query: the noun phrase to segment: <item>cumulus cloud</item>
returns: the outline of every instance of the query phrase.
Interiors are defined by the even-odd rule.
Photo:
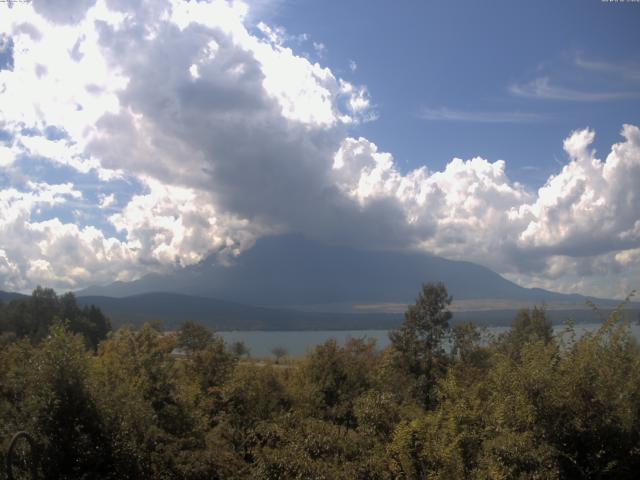
[[[505,173],[505,162],[499,161],[492,163],[479,157],[469,160],[453,159],[442,172],[430,172],[424,167],[402,175],[397,170],[391,154],[378,152],[377,147],[365,138],[355,139],[346,139],[336,156],[334,166],[337,182],[341,189],[364,206],[374,201],[391,198],[396,201],[404,215],[404,221],[412,237],[411,246],[449,257],[479,260],[484,264],[500,265],[506,247],[503,243],[505,232],[517,232],[517,225],[509,219],[516,207],[531,199],[531,195],[519,184],[510,182]]]
[[[87,156],[77,143],[70,141],[66,138],[62,138],[48,137],[44,135],[22,136],[19,143],[19,148],[15,148],[20,154],[47,159],[51,162],[62,165],[67,165],[82,173],[87,173],[91,171],[96,171],[102,179],[107,180],[121,175],[120,171],[102,168],[101,164],[97,159]]]
[[[52,22],[60,24],[73,24],[77,23],[83,19],[88,9],[92,7],[96,2],[96,0],[32,0],[33,6],[36,12]]]
[[[10,146],[0,145],[0,167],[6,168],[10,166],[15,160],[18,153],[18,149]]]
[[[102,209],[108,209],[112,207],[116,204],[116,199],[115,194],[111,193],[112,194],[101,194],[99,197],[99,207]]]
[[[131,280],[147,272],[165,270],[200,261],[212,251],[218,251],[223,259],[231,258],[249,246],[257,236],[272,232],[259,230],[245,220],[228,215],[218,215],[205,199],[197,198],[197,193],[187,189],[162,185],[155,181],[150,181],[146,193],[134,196],[120,212],[111,215],[109,219],[116,229],[125,235],[123,239],[107,235],[101,230],[91,225],[81,226],[76,223],[64,222],[55,217],[44,220],[36,219],[44,208],[63,207],[82,201],[83,194],[71,184],[28,183],[23,190],[8,188],[0,191],[0,237],[3,241],[0,251],[0,275],[4,289],[23,290],[41,284],[72,290],[91,283],[103,283],[115,280]],[[103,204],[112,202],[113,196],[103,197]]]
[[[136,252],[138,261],[147,264],[184,266],[200,261],[208,253],[215,250],[224,256],[233,256],[250,246],[256,237],[271,232],[267,230],[263,231],[246,220],[230,215],[221,215],[216,212],[208,195],[204,193],[185,188],[165,185],[150,179],[147,192],[133,197],[123,210],[110,216],[110,220],[117,230],[126,233],[127,248]]]
[[[20,170],[22,158],[37,158],[99,180],[94,209],[112,229],[69,222],[54,213],[43,219],[42,206],[72,209],[75,201],[88,210],[88,194],[69,184],[38,183],[3,188],[1,235],[13,239],[0,247],[0,278],[5,288],[24,289],[39,282],[69,288],[116,279],[130,279],[147,272],[193,264],[215,251],[228,262],[263,234],[296,231],[318,239],[370,248],[412,249],[482,263],[522,283],[569,291],[602,292],[602,278],[614,289],[628,286],[640,268],[640,196],[640,129],[624,125],[622,141],[601,161],[591,147],[596,133],[588,129],[573,132],[563,143],[570,162],[536,192],[508,178],[505,160],[452,159],[441,172],[424,167],[403,173],[390,153],[380,151],[370,139],[349,136],[351,127],[378,117],[365,85],[357,85],[288,48],[285,31],[262,23],[256,35],[246,27],[247,9],[242,3],[210,2],[97,1],[76,4],[64,19],[38,2],[0,20],[3,30],[12,32],[16,47],[13,71],[1,70],[0,124],[11,140],[0,146],[0,165]],[[143,186],[125,199],[108,188],[114,178]],[[552,97],[560,91],[540,81],[519,93]],[[461,118],[476,121],[530,121],[530,117],[484,115]],[[434,114],[458,117],[466,113],[437,110]]]
[[[640,228],[638,213],[640,209],[640,195],[636,186],[640,184],[640,128],[626,124],[621,132],[626,141],[613,146],[605,161],[597,159],[594,151],[589,148],[594,139],[595,133],[588,129],[574,132],[564,143],[564,147],[571,160],[558,175],[552,176],[539,191],[536,203],[522,207],[520,215],[529,219],[526,229],[520,234],[518,241],[521,248],[546,250],[576,256],[592,255],[637,247],[640,240]]]
[[[613,282],[606,294],[613,295],[627,292],[614,292],[615,288],[633,288],[632,281],[639,268],[637,250],[640,243],[640,197],[636,186],[640,184],[640,128],[626,124],[622,130],[623,142],[614,145],[604,161],[598,159],[591,147],[596,134],[590,129],[575,131],[563,142],[570,161],[559,174],[551,176],[537,192],[532,192],[506,177],[504,161],[489,162],[480,158],[465,161],[453,159],[442,172],[413,171],[404,176],[399,174],[390,155],[381,153],[366,139],[346,139],[333,164],[341,189],[363,204],[375,199],[392,197],[399,201],[408,223],[418,229],[419,247],[448,257],[471,260],[487,265],[521,282],[569,291],[604,292],[602,278],[617,277],[622,283]]]
[[[63,205],[71,200],[81,198],[82,194],[70,184],[51,184],[30,182],[23,191],[12,188],[0,190],[0,236],[3,240],[0,252],[0,268],[4,289],[23,290],[37,284],[43,284],[70,288],[88,281],[95,275],[99,278],[117,277],[119,268],[124,268],[123,276],[127,278],[126,270],[132,263],[127,260],[127,253],[117,240],[105,238],[102,232],[92,227],[82,228],[70,223],[65,224],[56,218],[43,221],[38,221],[33,218],[40,208]]]
[[[137,36],[135,31],[117,31],[104,27],[100,39],[114,64],[130,81],[120,94],[121,112],[103,117],[90,151],[110,168],[121,168],[164,181],[208,192],[219,209],[232,212],[265,228],[272,225],[317,233],[326,237],[338,236],[360,223],[361,209],[340,196],[330,178],[332,158],[345,134],[345,124],[354,121],[367,110],[366,91],[336,78],[331,72],[277,44],[259,40],[227,23],[224,28],[185,22],[182,26],[170,23],[161,25],[152,41]],[[118,42],[132,42],[127,48],[140,52],[140,57],[129,61],[121,59]],[[348,99],[346,109],[341,111],[338,104],[343,97]],[[192,65],[197,65],[197,76],[193,75]]]

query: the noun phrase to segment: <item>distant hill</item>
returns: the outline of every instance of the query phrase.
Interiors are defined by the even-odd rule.
[[[473,321],[480,324],[509,325],[519,308],[546,303],[551,320],[557,323],[572,318],[579,322],[597,321],[598,317],[585,304],[586,298],[579,295],[566,295],[539,289],[527,289],[509,281],[487,268],[469,262],[455,261],[421,253],[361,250],[348,247],[324,245],[295,234],[263,238],[227,266],[216,262],[215,256],[200,263],[165,275],[151,274],[132,282],[117,282],[104,286],[95,286],[76,293],[80,305],[96,305],[113,320],[114,327],[126,323],[137,324],[158,319],[167,328],[174,328],[189,319],[219,330],[313,330],[336,329],[392,329],[401,322],[407,305],[413,303],[422,283],[443,281],[453,298],[454,322]],[[596,300],[605,312],[619,302],[611,300]],[[15,293],[0,292],[0,301],[8,301],[21,296]],[[631,305],[636,315],[640,305],[636,303]]]
[[[165,292],[155,292],[124,297],[84,296],[76,298],[80,307],[92,305],[99,307],[111,320],[114,328],[127,324],[137,326],[150,321],[159,321],[165,329],[175,329],[189,319],[219,331],[244,330],[386,330],[396,328],[403,320],[402,312],[388,313],[373,311],[365,313],[331,312],[319,312],[257,307],[209,298]],[[472,321],[479,325],[498,326],[510,326],[518,309],[503,309],[454,311],[452,325]],[[553,323],[559,324],[571,318],[578,323],[598,322],[600,317],[589,309],[564,307],[560,309],[549,309],[548,314]],[[0,301],[7,302],[28,297],[18,293],[0,291]],[[626,312],[630,319],[640,319],[640,309],[636,303]],[[605,306],[600,313],[606,315],[611,310]]]
[[[257,306],[307,308],[312,305],[317,310],[332,310],[334,305],[377,304],[391,303],[408,304],[413,302],[423,282],[443,281],[455,300],[476,300],[489,299],[536,303],[563,303],[580,308],[584,307],[585,297],[578,295],[566,295],[539,289],[524,288],[506,279],[487,268],[470,262],[454,261],[422,253],[362,250],[341,246],[324,245],[296,234],[262,238],[250,249],[241,254],[230,266],[220,265],[213,256],[197,264],[165,275],[151,274],[132,282],[117,282],[104,286],[95,286],[76,293],[80,296],[101,296],[120,297],[153,292],[170,292],[218,299]]]
[[[375,313],[311,312],[295,310],[254,307],[215,299],[178,294],[157,292],[120,298],[91,296],[77,298],[80,305],[96,305],[112,319],[115,328],[123,324],[139,325],[147,321],[159,320],[166,329],[174,329],[187,320],[195,321],[219,331],[242,330],[355,330],[390,329],[398,327],[403,319],[403,313]],[[463,311],[454,312],[452,325],[472,321],[479,325],[502,326],[509,326],[515,317],[518,309],[503,309],[499,310]],[[601,318],[592,310],[564,308],[560,310],[548,310],[548,316],[553,323],[560,324],[571,318],[578,323],[598,322]],[[638,308],[628,310],[629,318],[638,318]],[[605,315],[609,313],[609,309],[605,308],[600,312]]]
[[[142,294],[121,298],[94,296],[78,297],[79,305],[96,305],[113,320],[114,327],[124,324],[139,325],[147,321],[160,320],[166,329],[174,329],[187,320],[194,321],[218,330],[271,330],[384,329],[395,328],[402,320],[402,314],[363,314],[306,312],[291,310],[255,307],[207,298],[164,292]]]
[[[26,298],[28,296],[19,293],[2,291],[0,289],[0,302],[7,303],[13,300],[22,298]]]

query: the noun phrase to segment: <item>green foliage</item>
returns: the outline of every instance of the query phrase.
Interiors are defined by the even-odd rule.
[[[429,478],[438,479],[465,478],[465,471],[459,437],[460,433],[456,431],[456,425],[449,421],[450,419],[426,413],[413,420],[402,422],[396,427],[393,438],[388,448],[390,459],[390,467],[395,476],[401,478]]]
[[[294,415],[288,415],[279,418],[277,422],[263,423],[256,429],[257,451],[251,474],[248,478],[263,479],[358,479],[376,479],[389,478],[384,461],[384,451],[375,447],[375,443],[365,436],[354,430],[345,428],[326,421]]]
[[[62,324],[54,324],[49,335],[36,349],[26,342],[21,342],[4,351],[2,357],[3,367],[7,368],[1,381],[2,401],[0,424],[13,431],[26,430],[32,434],[40,447],[38,456],[41,470],[46,478],[74,479],[79,478],[93,478],[102,476],[108,471],[111,460],[111,454],[96,405],[87,386],[91,360],[81,336],[72,334]]]
[[[353,410],[357,422],[358,428],[363,434],[376,436],[383,440],[388,440],[400,418],[399,406],[396,400],[392,394],[371,389],[367,391],[355,400]]]
[[[193,352],[203,350],[210,345],[214,337],[213,333],[208,328],[190,321],[188,321],[183,324],[178,332],[178,336],[177,345],[180,347]]]
[[[500,350],[513,358],[517,358],[520,354],[521,349],[527,344],[538,340],[548,344],[553,339],[553,330],[551,321],[547,318],[545,308],[534,307],[533,310],[525,309],[521,310],[517,315],[510,330],[501,336],[498,341]]]
[[[297,370],[294,380],[295,395],[298,399],[298,406],[310,416],[315,416],[344,426],[355,427],[357,423],[353,408],[354,400],[368,389],[370,385],[370,372],[373,362],[375,344],[358,339],[351,339],[344,347],[340,347],[335,340],[331,339],[318,347],[303,361]]]
[[[175,339],[161,334],[147,325],[136,331],[126,328],[120,330],[102,345],[94,367],[93,390],[97,399],[116,459],[113,466],[114,478],[122,478],[131,475],[135,478],[214,478],[216,463],[213,453],[206,449],[208,419],[199,402],[200,392],[199,384],[180,362],[171,353],[176,345]]]
[[[100,478],[209,479],[561,479],[635,479],[640,468],[640,350],[620,309],[615,311],[598,330],[578,338],[570,325],[562,336],[554,337],[543,308],[519,312],[510,331],[491,343],[473,324],[448,329],[450,299],[442,285],[425,285],[416,304],[408,310],[404,325],[392,335],[392,344],[381,353],[370,340],[352,339],[342,346],[331,339],[302,358],[279,364],[241,359],[244,350],[226,345],[220,337],[198,325],[187,322],[178,333],[163,333],[149,324],[137,329],[125,327],[111,333],[96,349],[85,339],[93,334],[77,318],[91,318],[76,307],[72,296],[57,297],[50,291],[40,289],[29,302],[12,305],[10,317],[3,308],[2,325],[9,318],[13,329],[0,338],[0,457],[3,464],[10,434],[23,429],[32,433],[40,449],[39,471],[44,479]],[[62,317],[76,319],[74,324],[55,320]]]
[[[185,369],[192,377],[198,381],[203,391],[212,395],[219,391],[222,386],[228,378],[236,364],[238,359],[235,355],[227,349],[223,339],[217,336],[212,336],[210,342],[205,346],[199,350],[191,351],[186,358]]]
[[[398,369],[413,377],[415,396],[420,403],[427,407],[434,406],[433,388],[437,379],[442,375],[445,367],[444,363],[445,357],[442,342],[449,329],[449,320],[453,317],[448,308],[452,300],[448,294],[445,286],[441,283],[435,284],[424,284],[414,305],[410,306],[405,314],[405,320],[400,329],[390,332],[390,338],[395,354],[394,358]]]
[[[82,308],[78,306],[74,294],[70,292],[58,297],[54,290],[37,287],[29,298],[13,300],[6,305],[0,304],[0,333],[13,335],[18,338],[28,338],[35,343],[42,341],[48,334],[51,326],[60,321],[65,322],[69,331],[81,334],[92,348],[96,348],[100,341],[104,340],[111,329],[111,322],[96,306],[89,306]]]

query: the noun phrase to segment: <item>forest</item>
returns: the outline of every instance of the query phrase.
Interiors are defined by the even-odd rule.
[[[636,479],[640,470],[640,350],[623,313],[624,304],[603,319],[599,329],[578,337],[569,321],[562,335],[555,335],[543,307],[519,311],[507,333],[493,337],[470,323],[451,327],[450,297],[444,284],[430,283],[420,288],[415,304],[407,308],[402,325],[390,333],[390,346],[380,351],[372,340],[355,338],[342,345],[330,339],[301,358],[252,359],[240,344],[228,345],[211,330],[187,320],[177,332],[166,332],[156,323],[112,329],[108,318],[96,307],[79,308],[72,293],[58,296],[52,290],[37,288],[30,297],[0,305],[0,459],[3,469],[12,433],[26,430],[35,443],[32,459],[41,479],[599,479]]]

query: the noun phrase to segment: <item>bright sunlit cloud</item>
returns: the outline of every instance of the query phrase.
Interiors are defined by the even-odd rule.
[[[240,2],[127,2],[101,0],[82,2],[33,2],[0,9],[0,181],[0,289],[27,290],[38,284],[72,289],[195,264],[214,252],[229,262],[263,235],[295,231],[322,240],[368,248],[418,250],[481,263],[523,284],[604,296],[625,294],[640,275],[640,129],[628,121],[615,125],[622,138],[602,153],[595,152],[596,132],[578,121],[571,130],[557,130],[557,147],[564,147],[565,165],[534,187],[512,179],[509,168],[512,159],[488,158],[481,151],[458,159],[453,151],[440,169],[422,160],[407,167],[363,132],[385,117],[384,105],[367,86],[348,76],[366,72],[367,64],[342,57],[343,73],[323,62],[335,52],[323,39],[294,38],[284,28],[264,22],[248,22],[250,6]],[[422,108],[417,119],[421,125],[443,122],[454,136],[458,124],[519,124],[520,129],[550,121],[555,115],[500,104],[474,108]],[[594,90],[564,87],[544,75],[529,82],[510,84],[513,97],[581,102],[608,102],[639,97],[630,83],[627,90]],[[635,79],[629,67],[579,59],[576,66],[589,71],[614,71]],[[302,51],[299,40],[315,51],[314,61]]]

